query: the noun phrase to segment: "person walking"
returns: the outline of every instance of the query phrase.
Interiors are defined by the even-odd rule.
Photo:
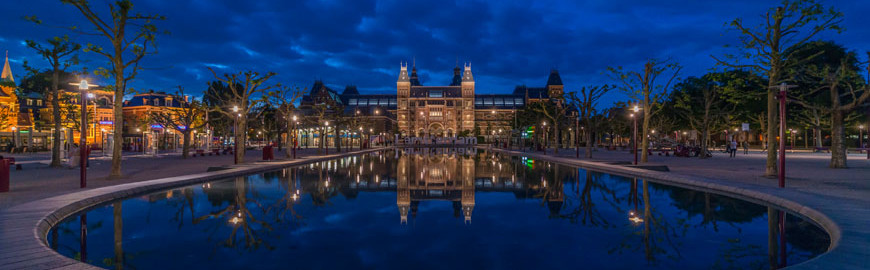
[[[730,157],[732,158],[736,156],[737,147],[737,143],[736,140],[732,140],[730,143]]]
[[[743,141],[742,144],[742,146],[744,150],[744,155],[748,154],[748,148],[749,146],[747,141]]]

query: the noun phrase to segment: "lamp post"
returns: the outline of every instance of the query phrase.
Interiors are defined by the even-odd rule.
[[[547,124],[546,121],[542,122],[543,136],[543,151],[546,156],[547,148],[547,134],[548,136],[547,131],[548,131],[546,126]]]
[[[296,130],[297,126],[297,119],[298,119],[296,115],[295,114],[292,118],[293,122],[292,135],[292,156],[294,160],[296,157],[296,150],[298,131]]]
[[[88,159],[86,148],[87,121],[86,98],[86,93],[90,85],[86,80],[82,80],[78,85],[80,92],[81,121],[80,146],[79,150],[80,154],[80,188],[86,188],[87,184],[87,174],[86,170],[87,164],[87,157]]]
[[[632,109],[633,113],[630,115],[633,121],[633,138],[634,160],[634,165],[638,165],[637,136],[637,117],[634,116],[639,112],[639,108],[636,104]]]
[[[233,128],[234,138],[234,142],[235,150],[233,154],[234,156],[234,164],[238,164],[238,158],[239,154],[238,152],[239,148],[238,143],[238,138],[241,136],[238,136],[238,132],[239,132],[237,127],[238,123],[238,119],[241,115],[237,112],[239,112],[239,107],[235,105],[234,105],[232,109],[233,113],[237,116],[234,119]]]
[[[778,86],[779,90],[777,94],[777,98],[779,99],[779,114],[780,119],[779,123],[780,127],[779,134],[779,157],[778,186],[783,189],[785,185],[785,152],[784,148],[786,143],[785,140],[785,131],[786,127],[785,125],[786,101],[786,97],[787,89],[795,86],[788,85],[785,83],[783,83]]]
[[[326,139],[328,136],[329,121],[325,121],[324,124],[324,133],[323,131],[321,135],[328,134],[324,136],[320,136],[322,137],[321,140],[323,140],[323,145],[324,143],[326,149],[325,152],[327,156],[329,153],[329,147],[328,142],[330,142]]]

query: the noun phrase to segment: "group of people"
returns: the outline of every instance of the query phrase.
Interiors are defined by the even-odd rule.
[[[727,149],[726,150],[730,155],[731,158],[735,157],[738,147],[738,142],[735,140],[731,140],[729,144],[726,144]],[[741,144],[744,151],[744,154],[748,154],[748,143],[744,140]]]

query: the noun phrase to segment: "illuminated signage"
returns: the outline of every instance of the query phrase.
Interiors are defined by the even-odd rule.
[[[114,123],[111,121],[99,121],[99,124],[104,125],[111,125]]]

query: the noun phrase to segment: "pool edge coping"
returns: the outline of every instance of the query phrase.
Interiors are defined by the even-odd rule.
[[[232,169],[171,177],[104,187],[61,195],[14,206],[0,211],[0,224],[4,224],[7,216],[24,215],[24,223],[10,229],[25,232],[29,226],[32,230],[28,241],[22,241],[21,245],[6,250],[40,249],[36,252],[23,255],[30,258],[10,262],[11,256],[4,257],[0,251],[0,269],[12,269],[18,267],[26,267],[30,269],[51,269],[62,268],[85,269],[103,269],[59,254],[46,245],[46,236],[50,228],[67,217],[89,207],[113,200],[161,190],[235,176],[278,169],[289,166],[303,165],[315,162],[385,150],[391,148],[375,148],[339,154],[270,162],[241,164]],[[789,269],[826,269],[834,266],[821,264],[830,262],[823,261],[842,254],[855,251],[843,250],[843,230],[837,222],[823,212],[783,196],[797,191],[792,191],[738,183],[722,184],[721,180],[654,171],[573,158],[548,156],[539,154],[501,149],[488,149],[477,145],[480,150],[495,151],[515,156],[525,156],[557,163],[589,169],[622,176],[647,178],[652,181],[730,196],[780,207],[809,219],[821,227],[831,237],[831,243],[826,252],[801,263],[787,267]],[[7,240],[26,240],[26,234],[20,236],[14,235],[10,237],[0,233],[0,242]],[[863,269],[859,261],[857,266],[849,265],[836,265],[842,269]],[[31,261],[38,264],[25,264]]]

